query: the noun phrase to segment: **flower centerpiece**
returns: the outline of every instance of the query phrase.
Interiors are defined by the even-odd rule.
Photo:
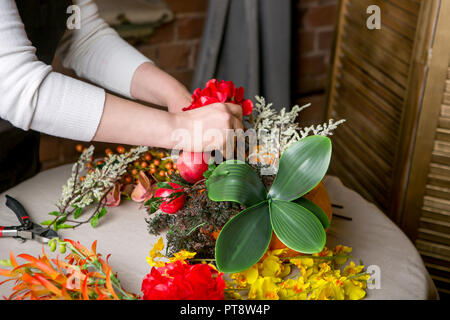
[[[332,153],[332,143],[329,137],[344,120],[332,121],[305,128],[298,127],[298,115],[306,106],[277,111],[261,97],[256,97],[256,103],[244,98],[244,89],[235,87],[232,82],[210,80],[204,89],[194,91],[192,104],[184,110],[199,108],[215,102],[240,104],[245,117],[246,129],[242,133],[244,143],[233,147],[231,155],[238,158],[217,160],[217,154],[208,154],[183,152],[177,159],[167,150],[156,150],[145,148],[134,148],[128,151],[119,146],[116,154],[108,149],[104,158],[95,162],[92,148],[79,148],[82,153],[65,187],[57,211],[49,214],[55,217],[43,224],[56,229],[73,228],[89,221],[94,228],[106,213],[106,207],[118,206],[124,198],[140,202],[148,214],[146,221],[150,234],[166,236],[166,254],[161,253],[165,246],[161,237],[150,252],[147,261],[152,269],[143,278],[141,299],[362,299],[365,295],[366,282],[370,278],[362,266],[349,261],[351,248],[338,246],[331,250],[326,247],[326,233],[331,221],[331,204],[322,181],[328,169]],[[14,271],[0,270],[0,274],[23,282],[17,289],[27,289],[26,295],[17,293],[12,297],[38,297],[34,291],[44,286],[47,290],[41,297],[127,299],[137,298],[136,294],[128,294],[93,248],[91,254],[77,243],[67,240],[62,246],[69,246],[72,252],[68,263],[53,262],[66,267],[61,276],[54,273],[47,258],[21,257],[36,262],[36,272],[32,273],[18,266],[12,255],[9,263]],[[77,276],[85,282],[81,291],[69,292],[66,279],[72,263],[88,263],[87,268],[98,268]],[[89,206],[95,209],[88,218],[82,221],[77,220]]]

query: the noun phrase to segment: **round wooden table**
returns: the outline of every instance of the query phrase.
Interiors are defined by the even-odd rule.
[[[368,202],[355,192],[347,188],[335,177],[327,176],[324,181],[330,195],[332,203],[340,205],[343,209],[335,209],[335,213],[351,219],[334,217],[328,232],[327,247],[340,244],[352,247],[354,259],[357,264],[360,258],[365,265],[379,271],[379,288],[368,289],[366,299],[438,299],[437,291],[416,248],[400,229],[374,205]],[[105,255],[111,253],[110,263],[125,289],[135,293],[140,293],[142,279],[151,269],[145,260],[158,237],[148,234],[145,219],[147,215],[144,209],[139,209],[140,205],[131,201],[124,201],[119,207],[111,208],[95,230],[88,223],[74,230],[59,230],[60,237],[79,241],[86,246],[90,246],[94,240],[98,240],[97,252]],[[17,221],[11,210],[5,206],[5,194],[12,196],[22,203],[34,222],[39,223],[50,218],[47,213],[56,210],[55,204],[61,193],[61,189],[70,175],[72,165],[67,165],[43,172],[0,195],[0,226],[18,225]],[[10,250],[16,254],[25,253],[36,255],[41,254],[42,245],[35,241],[20,242],[11,238],[0,238],[0,259],[8,259]],[[0,297],[10,296],[12,284],[0,285]],[[51,256],[57,255],[46,248],[46,252]]]

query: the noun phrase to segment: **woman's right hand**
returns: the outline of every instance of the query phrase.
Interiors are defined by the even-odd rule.
[[[196,152],[216,150],[225,150],[227,141],[227,136],[235,130],[243,129],[242,118],[242,107],[236,104],[224,103],[215,103],[210,105],[179,113],[174,114],[176,127],[172,134],[172,139],[174,144],[172,149],[175,149]]]

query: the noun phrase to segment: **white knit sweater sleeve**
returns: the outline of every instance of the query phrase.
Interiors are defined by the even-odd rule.
[[[89,80],[105,88],[128,98],[132,98],[130,93],[130,89],[133,75],[138,67],[145,62],[149,62],[150,60],[122,39],[99,15],[97,6],[93,0],[73,0],[73,2],[81,11],[81,28],[68,31],[61,42],[58,54],[63,60],[63,65],[68,68],[75,70],[78,76]]]
[[[38,60],[36,56],[36,50],[28,39],[14,0],[0,0],[0,118],[7,120],[15,126],[25,130],[31,129],[53,135],[76,140],[89,141],[94,137],[102,115],[105,101],[105,90],[93,85],[53,72],[51,67]],[[66,51],[65,62],[80,74],[115,91],[121,92],[128,96],[132,76],[136,68],[146,60],[137,54],[134,49],[109,30],[98,17],[89,19],[90,15],[82,14],[81,29],[75,31],[72,36],[75,42]],[[102,56],[101,48],[111,43],[116,43],[115,54]],[[91,0],[76,1],[86,10],[91,8],[96,9]],[[99,67],[92,70],[86,70],[98,64],[116,68],[115,72]],[[92,29],[87,26],[99,26]],[[126,63],[130,58],[133,62]],[[90,21],[84,26],[84,21]],[[108,79],[109,77],[122,79]],[[89,40],[96,38],[95,42]]]

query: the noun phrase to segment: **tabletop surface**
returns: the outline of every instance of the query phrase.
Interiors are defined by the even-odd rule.
[[[368,289],[366,299],[437,299],[437,292],[419,254],[412,243],[398,227],[394,224],[374,205],[368,202],[355,192],[345,187],[338,178],[327,176],[324,181],[333,203],[344,207],[333,211],[338,214],[352,219],[351,220],[334,217],[327,234],[327,246],[331,247],[340,244],[352,247],[355,263],[362,261],[365,266],[372,266],[372,270],[378,270],[380,277],[379,288]],[[59,230],[60,237],[80,241],[84,246],[89,246],[98,239],[97,253],[111,254],[110,261],[113,271],[117,273],[124,288],[130,292],[139,293],[143,277],[151,271],[146,259],[157,238],[148,233],[145,219],[147,215],[144,209],[140,209],[140,204],[125,200],[119,207],[109,209],[107,215],[101,221],[95,230],[88,223],[74,230]],[[38,223],[49,219],[48,213],[56,209],[55,204],[61,193],[61,189],[70,175],[71,164],[45,171],[0,195],[0,226],[18,225],[14,215],[5,205],[5,195],[8,194],[21,202],[34,222]],[[0,243],[0,259],[8,259],[10,250],[17,254],[26,253],[34,255],[41,255],[42,245],[35,241],[20,242],[11,238],[1,238]],[[0,287],[0,297],[10,296],[12,285],[6,284]],[[46,249],[47,253],[50,257],[57,256]]]

